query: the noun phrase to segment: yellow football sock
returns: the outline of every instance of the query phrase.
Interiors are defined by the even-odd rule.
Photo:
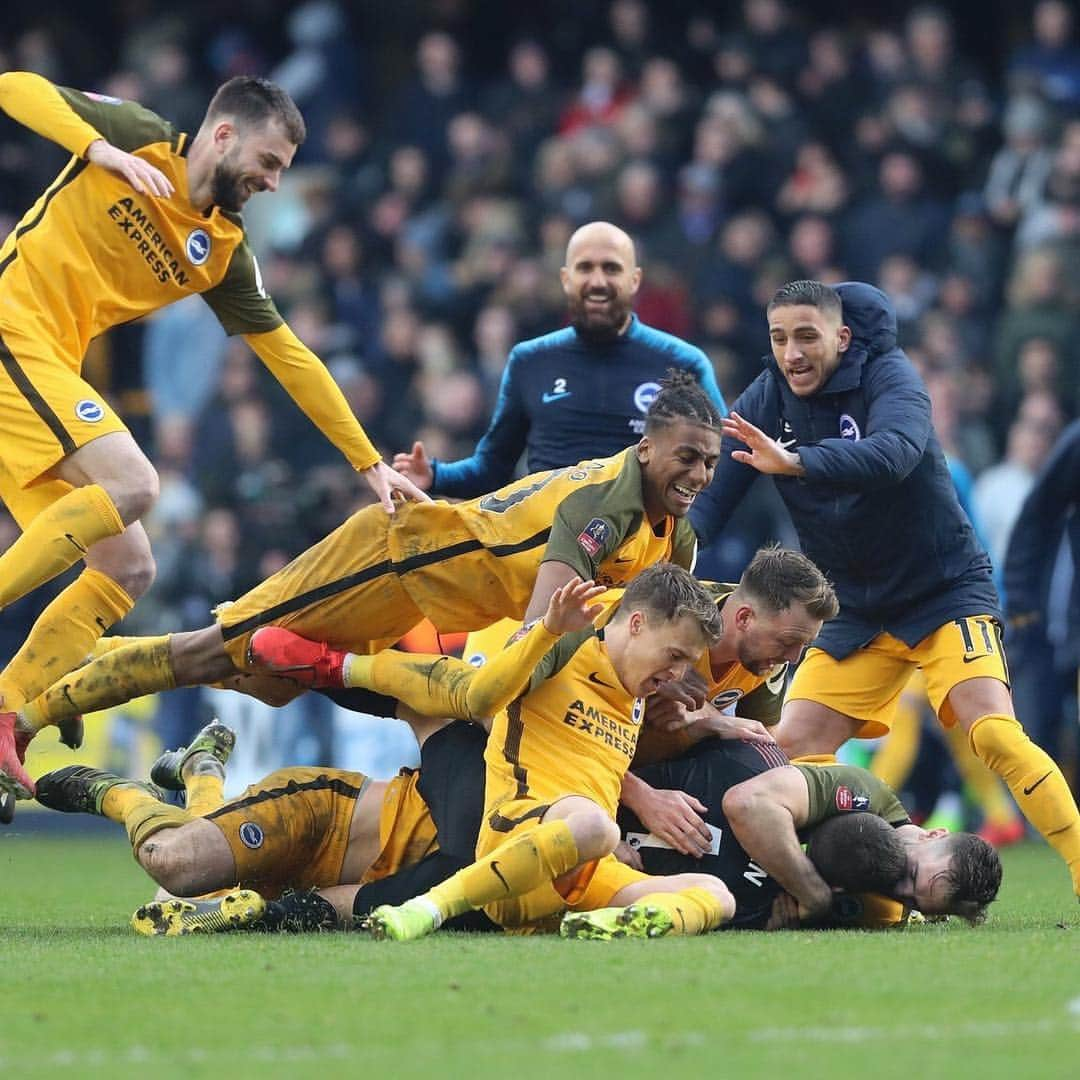
[[[911,772],[918,752],[921,733],[921,716],[917,699],[906,693],[901,695],[891,729],[882,746],[874,755],[870,768],[872,774],[884,781],[895,791],[900,791]]]
[[[118,784],[107,791],[102,802],[101,813],[108,819],[122,823],[126,829],[135,854],[142,843],[155,833],[166,828],[178,827],[196,819],[188,811],[162,802],[141,788],[133,785]]]
[[[219,765],[218,769],[190,775],[185,779],[186,807],[188,813],[195,817],[202,817],[219,808],[224,802],[224,780],[223,771]]]
[[[136,643],[112,651],[58,681],[24,707],[20,715],[20,721],[36,729],[79,714],[89,713],[128,701],[139,696],[176,687],[170,652],[170,635],[136,639]]]
[[[695,887],[676,892],[658,892],[649,894],[636,901],[634,905],[647,905],[661,908],[671,916],[674,924],[673,933],[679,935],[698,935],[715,929],[734,916],[734,905],[724,905],[708,890]]]
[[[838,764],[836,755],[832,753],[827,754],[808,754],[790,759],[792,764],[813,765],[820,765],[822,766]]]
[[[73,489],[37,515],[14,543],[0,557],[0,610],[80,561],[90,546],[100,540],[122,533],[125,526],[107,492],[98,484]]]
[[[967,789],[982,811],[985,822],[990,825],[1007,826],[1019,821],[1020,816],[1011,797],[999,777],[989,770],[973,753],[966,734],[961,726],[955,724],[946,730],[946,738],[956,766]]]
[[[548,881],[552,881],[576,867],[581,861],[571,830],[565,821],[561,819],[543,823],[522,836],[508,840],[490,853],[425,893],[425,898],[439,910],[444,920],[484,906],[494,901],[522,895]]]
[[[468,685],[478,670],[464,661],[445,656],[411,653],[389,649],[370,655],[350,654],[344,666],[343,680],[346,687],[358,687],[396,698],[423,716],[470,719],[467,702]]]
[[[1042,749],[1032,742],[1016,719],[1005,715],[989,714],[976,720],[969,731],[970,744],[975,754],[1006,782],[1022,812],[1067,863],[1075,892],[1080,896],[1080,814],[1065,779],[1057,765]]]
[[[47,606],[35,622],[23,644],[0,676],[0,690],[6,711],[17,711],[27,701],[48,687],[82,661],[105,630],[126,615],[134,605],[134,601],[126,591],[104,573],[88,568]]]
[[[89,654],[90,659],[96,659],[119,648],[146,640],[137,636],[109,635],[98,639]]]

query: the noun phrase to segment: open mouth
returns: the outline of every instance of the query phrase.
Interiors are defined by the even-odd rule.
[[[678,484],[671,484],[671,490],[675,496],[677,501],[686,505],[690,506],[698,493],[698,489],[691,488]]]
[[[785,374],[790,384],[804,384],[812,380],[815,374],[813,366],[804,364],[788,366],[785,370]]]

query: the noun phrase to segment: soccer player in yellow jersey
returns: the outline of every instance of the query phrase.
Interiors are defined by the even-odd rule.
[[[485,812],[473,864],[422,895],[397,907],[382,906],[372,913],[368,926],[376,936],[404,941],[428,935],[447,919],[478,908],[505,928],[533,927],[569,911],[561,929],[568,936],[658,936],[667,932],[701,933],[719,926],[735,913],[731,894],[721,880],[700,873],[652,878],[617,861],[612,853],[621,838],[615,818],[622,781],[634,753],[646,698],[667,681],[680,678],[720,633],[720,618],[713,598],[682,568],[668,564],[651,567],[631,582],[615,615],[600,630],[592,626],[556,641],[542,621],[521,632],[530,652],[517,658],[517,681],[501,680],[504,692],[486,748]],[[491,669],[506,661],[503,653],[476,675],[477,681],[495,677]]]
[[[305,134],[301,113],[286,93],[264,80],[238,76],[220,87],[193,138],[139,105],[55,86],[35,73],[0,73],[0,110],[74,155],[0,248],[0,496],[24,533],[0,558],[0,610],[84,558],[87,569],[47,607],[0,678],[0,788],[33,790],[14,731],[14,711],[83,658],[101,634],[127,613],[152,580],[155,565],[139,519],[156,499],[158,483],[154,469],[110,406],[80,375],[83,356],[92,337],[196,292],[203,295],[229,334],[241,334],[316,425],[365,477],[389,513],[394,489],[414,499],[427,497],[383,463],[325,368],[286,326],[263,286],[239,213],[253,192],[274,190]]]
[[[408,504],[391,517],[372,506],[355,513],[338,529],[246,595],[216,610],[217,622],[199,631],[134,640],[63,678],[19,712],[19,726],[27,731],[174,686],[212,683],[258,667],[272,656],[252,656],[251,637],[260,628],[283,627],[335,649],[369,653],[392,644],[426,616],[442,632],[480,628],[501,618],[532,619],[542,615],[555,589],[573,580],[594,580],[606,586],[624,583],[646,567],[666,559],[688,569],[694,562],[695,542],[685,516],[697,493],[709,483],[719,450],[719,412],[692,377],[677,371],[662,387],[648,410],[644,438],[618,456],[525,477],[490,495],[454,505],[440,501]]]

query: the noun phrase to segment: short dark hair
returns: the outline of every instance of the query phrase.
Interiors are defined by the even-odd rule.
[[[951,858],[944,877],[949,887],[949,904],[953,911],[974,925],[984,922],[988,905],[996,899],[1002,878],[1002,866],[997,851],[988,843],[973,833],[959,832],[945,838],[951,849]]]
[[[249,127],[258,127],[272,119],[279,121],[289,141],[299,147],[306,139],[306,127],[298,107],[285,90],[266,79],[248,76],[236,76],[219,87],[208,106],[204,123],[222,116],[230,116],[240,124]]]
[[[783,611],[793,604],[802,605],[814,618],[829,621],[839,613],[839,603],[832,585],[814,562],[800,552],[770,544],[758,550],[740,578],[739,588],[774,614]]]
[[[646,435],[660,426],[679,420],[683,420],[719,430],[722,419],[720,411],[692,374],[684,369],[669,368],[660,385],[660,390],[649,406],[646,414],[645,429]]]
[[[674,621],[689,615],[697,622],[708,645],[714,645],[722,636],[723,624],[714,598],[688,571],[672,563],[660,563],[647,568],[635,577],[626,588],[615,618],[628,617],[631,611],[645,609],[665,621]]]
[[[815,307],[838,318],[842,318],[842,301],[837,291],[825,283],[814,280],[795,280],[784,285],[774,294],[767,307],[767,312],[772,312],[775,308],[800,305],[806,305]]]
[[[810,832],[806,853],[823,879],[830,885],[854,893],[871,892],[891,894],[907,868],[907,855],[905,846],[893,827],[876,815],[868,812],[851,812],[828,818]]]

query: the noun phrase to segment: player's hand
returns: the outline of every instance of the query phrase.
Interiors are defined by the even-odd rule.
[[[736,413],[732,413],[722,421],[722,434],[746,444],[748,450],[732,450],[731,457],[736,461],[749,465],[764,474],[801,476],[805,473],[798,455],[787,450],[774,439]]]
[[[418,501],[431,501],[429,496],[423,491],[416,487],[408,477],[396,472],[382,461],[360,472],[374,491],[385,511],[392,515],[395,511],[393,497],[395,493],[407,500]]]
[[[613,853],[618,861],[638,871],[644,872],[644,864],[638,851],[625,841],[620,841]]]
[[[700,716],[704,729],[722,739],[730,739],[761,743],[773,743],[775,740],[767,727],[758,721],[743,717],[727,715],[710,706],[703,710]]]
[[[682,679],[665,681],[650,697],[650,702],[659,699],[671,700],[682,704],[687,711],[695,711],[700,709],[706,704],[708,687],[699,673],[689,668]]]
[[[634,808],[637,816],[648,831],[682,854],[701,859],[711,848],[711,834],[703,816],[708,809],[698,800],[685,792],[663,789],[650,789],[650,793]]]
[[[425,451],[422,442],[415,441],[411,453],[398,453],[394,456],[393,463],[394,470],[410,479],[417,488],[426,491],[430,490],[433,483],[434,476],[432,464]]]
[[[552,635],[561,635],[584,629],[604,610],[603,605],[591,603],[594,599],[606,591],[605,586],[596,585],[592,580],[573,579],[554,591],[542,620],[545,627]]]
[[[765,926],[766,931],[786,929],[797,929],[800,923],[798,902],[786,892],[781,892],[773,901],[770,915]]]
[[[167,176],[152,164],[133,154],[127,153],[103,139],[98,139],[91,143],[86,153],[86,160],[103,168],[124,180],[139,194],[148,194],[159,197],[167,197],[173,194],[174,186]]]
[[[646,701],[645,720],[647,725],[657,731],[674,732],[682,730],[691,724],[694,713],[681,701],[662,695],[658,692],[649,696]]]

